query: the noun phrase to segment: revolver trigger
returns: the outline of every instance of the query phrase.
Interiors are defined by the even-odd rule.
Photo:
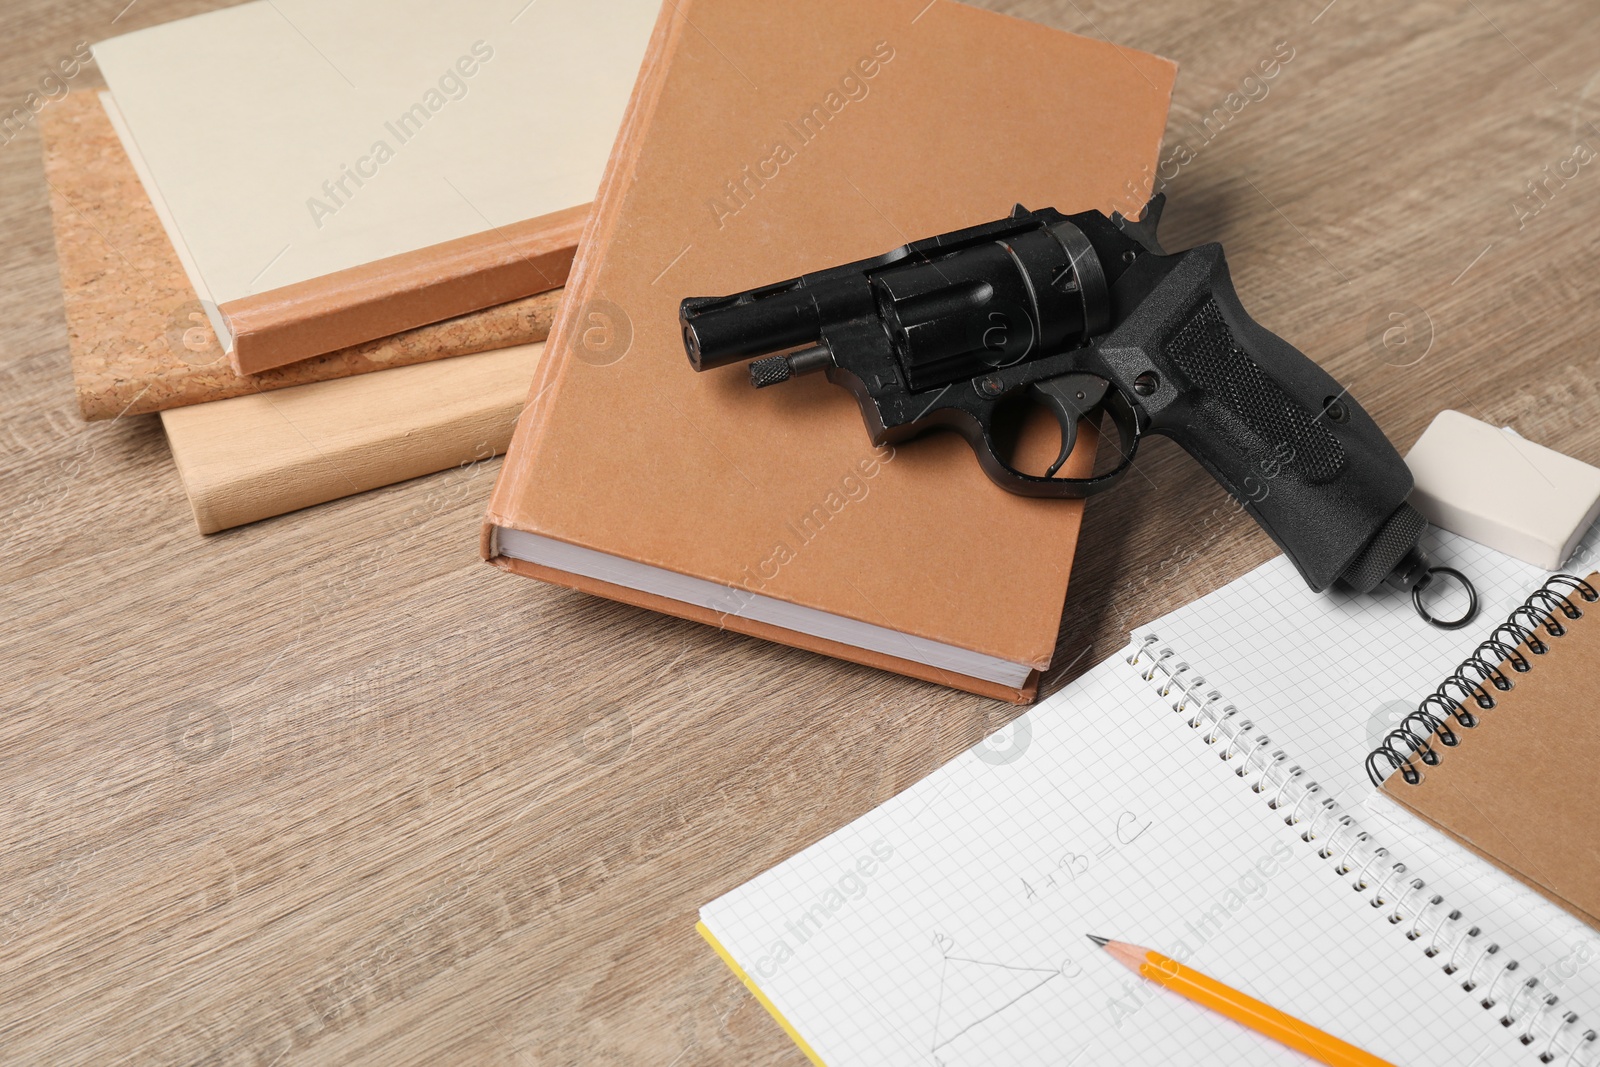
[[[1075,448],[1078,422],[1096,410],[1104,402],[1109,386],[1108,381],[1086,374],[1070,374],[1034,383],[1029,394],[1050,410],[1057,420],[1061,434],[1061,451],[1046,473],[1045,478],[1054,478]]]

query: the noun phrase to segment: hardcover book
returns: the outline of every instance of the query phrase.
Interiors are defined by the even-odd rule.
[[[1019,498],[989,483],[963,439],[941,433],[898,448],[873,448],[851,395],[816,375],[758,394],[742,372],[694,374],[678,331],[681,299],[730,293],[882,253],[909,241],[1006,216],[1013,206],[1136,211],[1143,201],[1140,176],[1153,172],[1176,72],[1171,61],[945,0],[809,0],[776,6],[741,0],[676,0],[661,11],[532,393],[491,500],[482,542],[485,556],[504,570],[1015,702],[1031,700],[1054,651],[1082,511],[1081,502]],[[1093,449],[1080,446],[1071,461],[1085,474]],[[1055,440],[1024,440],[1054,456]]]
[[[540,0],[460,0],[446,5],[424,0],[258,0],[101,41],[93,50],[113,97],[112,117],[221,343],[239,373],[251,374],[562,286],[648,38],[659,0]]]

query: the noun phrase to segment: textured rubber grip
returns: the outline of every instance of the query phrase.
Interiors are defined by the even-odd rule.
[[[1409,527],[1394,518],[1411,490],[1410,471],[1380,428],[1336,380],[1296,348],[1253,320],[1240,304],[1219,246],[1205,245],[1160,262],[1167,272],[1128,319],[1099,346],[1106,374],[1120,389],[1135,395],[1150,432],[1170,436],[1208,470],[1264,527],[1315,590],[1323,591],[1347,575],[1355,581],[1376,582],[1388,575],[1367,576],[1394,552],[1387,537],[1382,552],[1372,545],[1393,521],[1389,534],[1399,541]]]
[[[1257,455],[1287,446],[1293,450],[1296,464],[1308,482],[1319,485],[1336,478],[1345,465],[1344,448],[1320,421],[1320,413],[1307,410],[1279,386],[1240,346],[1213,300],[1207,300],[1168,346],[1167,357],[1188,376],[1238,415],[1238,421],[1223,424],[1228,441],[1241,455]]]

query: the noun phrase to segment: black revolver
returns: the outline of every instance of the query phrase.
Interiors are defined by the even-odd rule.
[[[1220,245],[1208,244],[1168,256],[1154,234],[1164,198],[1156,196],[1137,222],[1092,211],[1071,215],[1017,206],[1009,218],[922,240],[876,257],[725,297],[685,299],[679,312],[688,359],[700,371],[755,357],[749,375],[758,389],[818,370],[855,394],[874,444],[897,443],[939,426],[964,434],[991,480],[1011,492],[1039,497],[1083,497],[1106,489],[1128,470],[1144,433],[1170,436],[1216,478],[1265,528],[1316,592],[1337,584],[1363,594],[1383,583],[1409,589],[1425,619],[1420,591],[1438,571],[1471,585],[1457,571],[1432,567],[1418,544],[1427,522],[1406,502],[1413,480],[1402,458],[1377,426],[1336,381],[1295,348],[1254,322],[1239,304]],[[1002,415],[1019,403],[1045,405],[1061,426],[1061,453],[1042,475],[1017,470],[1009,459]],[[1086,478],[1056,476],[1075,446],[1079,421],[1104,411],[1117,428],[1119,457],[1114,469]]]

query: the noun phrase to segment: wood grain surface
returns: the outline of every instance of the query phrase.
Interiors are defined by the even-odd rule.
[[[205,539],[198,538],[154,416],[85,425],[76,414],[37,132],[22,114],[0,125],[0,515],[0,687],[0,1060],[68,1064],[801,1064],[801,1057],[692,930],[697,908],[902,789],[1018,713],[1008,706],[504,576],[477,560],[477,531],[495,460]],[[1271,0],[995,0],[1007,12],[1167,55],[1182,65],[1168,136],[1168,247],[1223,240],[1246,307],[1348,385],[1403,449],[1441,407],[1455,407],[1600,464],[1600,284],[1593,267],[1600,169],[1600,24],[1580,0]],[[1155,440],[1121,490],[1091,501],[1048,690],[1119,648],[1129,629],[1231,579],[1274,554],[1272,545],[1177,448]],[[198,0],[8,0],[0,46],[0,121],[74,45],[206,9]],[[92,65],[72,79],[75,90],[98,82]]]

